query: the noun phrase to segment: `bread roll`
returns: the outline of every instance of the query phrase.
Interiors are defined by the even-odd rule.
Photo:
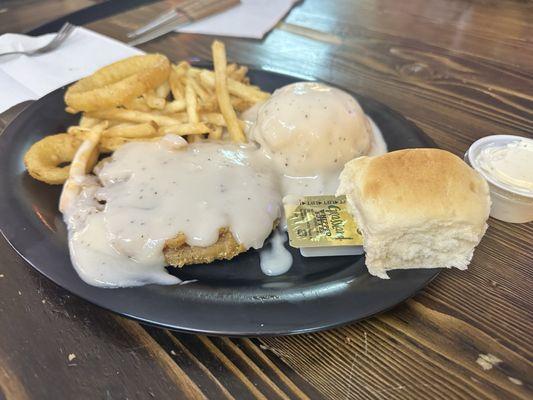
[[[340,176],[340,185],[336,195],[346,195],[348,203],[362,233],[366,255],[366,264],[370,274],[387,279],[387,270],[419,268],[445,268],[456,267],[462,270],[466,269],[472,257],[474,248],[480,241],[486,230],[490,207],[489,189],[485,180],[458,157],[446,151],[435,149],[406,149],[374,157],[361,157],[348,162]]]

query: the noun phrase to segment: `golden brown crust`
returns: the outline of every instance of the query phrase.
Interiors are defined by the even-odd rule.
[[[66,133],[59,133],[59,134],[47,136],[32,145],[24,156],[24,163],[29,174],[36,179],[49,184],[63,184],[68,177],[69,173],[70,165],[64,166],[59,165],[71,162],[82,141],[75,137]]]
[[[170,265],[180,267],[186,265],[208,263],[218,260],[224,259],[228,260],[245,251],[245,247],[241,244],[237,242],[228,228],[221,228],[219,234],[219,239],[213,245],[206,247],[201,247],[191,246],[186,243],[186,238],[184,234],[178,234],[175,238],[167,240],[163,251],[166,262]]]
[[[411,225],[428,220],[470,221],[475,224],[484,223],[489,212],[488,187],[483,178],[458,157],[449,152],[438,149],[408,149],[391,152],[377,157],[363,157],[350,161],[344,168],[350,170],[344,176],[351,184],[357,203],[365,205],[359,209],[367,224],[380,227]]]
[[[163,83],[168,78],[171,68],[169,60],[161,54],[146,54],[148,55],[134,56],[114,63],[100,69],[93,74],[80,80],[69,87],[65,95],[65,104],[76,111],[92,111],[116,107],[122,105],[151,90]]]
[[[364,237],[365,261],[370,274],[387,279],[387,270],[398,269],[455,267],[465,269],[470,261],[474,247],[478,244],[486,229],[490,206],[488,186],[483,178],[458,157],[446,151],[435,149],[408,149],[392,152],[378,157],[361,157],[347,163],[340,177],[341,182],[337,194],[346,194],[352,212]]]

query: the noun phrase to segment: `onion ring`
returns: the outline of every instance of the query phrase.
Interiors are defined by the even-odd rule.
[[[91,111],[116,107],[124,104],[159,86],[167,80],[171,67],[168,58],[160,54],[147,54],[149,55],[134,56],[111,64],[100,69],[91,75],[80,80],[68,88],[65,95],[65,102],[70,109],[81,111]]]
[[[70,163],[73,159],[82,141],[73,135],[64,133],[54,135],[45,137],[31,146],[24,156],[24,163],[30,175],[36,179],[49,184],[62,184],[68,179],[70,166],[59,166],[64,163]]]

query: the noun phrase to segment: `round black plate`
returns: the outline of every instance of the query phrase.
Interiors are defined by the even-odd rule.
[[[76,123],[78,117],[65,113],[63,98],[65,88],[61,88],[33,103],[11,123],[0,137],[0,229],[8,241],[30,265],[62,287],[95,304],[125,316],[150,324],[186,332],[238,336],[283,335],[321,330],[365,318],[390,308],[415,294],[438,274],[438,270],[408,270],[391,272],[391,280],[384,280],[368,275],[363,256],[304,258],[291,248],[295,263],[291,270],[282,276],[269,277],[260,272],[258,252],[250,251],[230,261],[188,267],[171,271],[183,280],[197,280],[186,285],[168,286],[149,285],[142,287],[118,289],[103,289],[87,285],[78,276],[71,265],[67,244],[66,228],[57,209],[60,187],[47,185],[32,179],[24,170],[23,155],[32,143],[49,134],[65,131],[68,126]],[[365,111],[376,123],[383,133],[390,150],[413,147],[434,147],[434,143],[415,126],[400,115],[374,100],[355,95]],[[251,81],[268,92],[300,79],[256,69],[250,72]]]

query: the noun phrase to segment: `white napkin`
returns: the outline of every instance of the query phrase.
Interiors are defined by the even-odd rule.
[[[178,32],[249,38],[260,39],[278,23],[299,0],[241,0],[242,3],[223,12],[206,18],[177,30]]]
[[[52,52],[30,57],[22,55],[0,57],[0,113],[23,101],[37,99],[56,89],[91,73],[101,67],[113,62],[133,55],[142,54],[142,51],[110,38],[78,26],[68,39],[58,48]],[[0,36],[0,53],[11,51],[36,49],[49,42],[56,34],[49,34],[38,37],[33,37],[17,34],[5,34]]]

